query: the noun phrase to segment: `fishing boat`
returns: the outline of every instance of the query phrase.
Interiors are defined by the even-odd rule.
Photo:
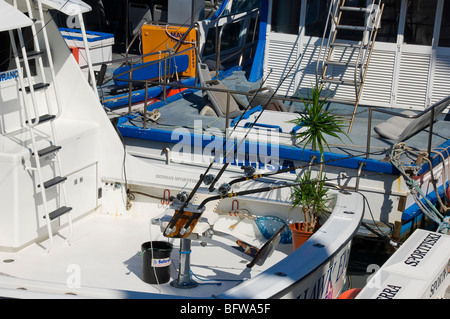
[[[146,100],[150,103],[178,92],[178,88],[164,87],[153,85],[146,89],[140,80],[156,80],[193,85],[196,68],[197,58],[207,63],[211,69],[227,69],[238,65],[246,67],[252,64],[258,38],[258,23],[260,16],[260,1],[237,1],[233,0],[219,1],[193,1],[165,0],[148,4],[129,2],[125,11],[126,21],[114,21],[115,24],[123,25],[125,30],[121,33],[126,34],[124,53],[114,54],[111,60],[111,54],[97,54],[96,61],[86,61],[82,67],[85,71],[94,68],[99,74],[97,84],[102,86],[99,92],[102,103],[106,108],[113,110]],[[96,34],[98,43],[105,37],[105,26],[94,29],[90,42]],[[75,45],[68,36],[68,41],[73,48],[82,50],[90,44],[81,42],[82,38],[78,36],[79,42]],[[78,29],[60,28],[63,33],[71,32],[76,34],[81,32],[81,24]],[[117,43],[122,41],[118,31],[114,29],[114,37]],[[104,5],[104,12],[108,6],[119,6],[111,2]],[[132,78],[132,82],[121,81]]]
[[[369,280],[366,286],[353,292],[356,299],[440,299],[445,298],[445,294],[450,284],[450,278],[448,275],[450,271],[450,258],[448,248],[450,237],[444,234],[418,229],[409,238]]]
[[[204,166],[178,162],[170,156],[171,149],[159,149],[165,160],[137,156],[130,153],[103,108],[93,87],[89,84],[53,20],[52,13],[56,11],[80,17],[90,7],[80,0],[0,1],[0,35],[2,39],[0,87],[1,167],[0,190],[2,206],[0,228],[0,297],[5,298],[244,298],[337,298],[345,285],[351,243],[367,207],[363,195],[350,190],[330,189],[329,213],[321,216],[319,229],[299,248],[293,250],[287,224],[303,220],[299,207],[292,208],[290,198],[293,187],[298,186],[289,173],[249,180],[241,168],[222,171],[213,159],[210,163],[209,174],[221,174],[221,179],[228,180],[233,187],[220,193],[210,192],[203,179],[207,175]],[[171,305],[165,313],[181,313]]]
[[[319,154],[296,139],[304,127],[301,120],[313,88],[318,89],[324,109],[348,122],[347,133],[329,137],[324,154],[327,167],[327,184],[338,189],[357,191],[366,198],[368,206],[358,236],[389,241],[393,244],[404,241],[416,228],[428,228],[448,232],[449,170],[449,95],[448,60],[450,56],[447,36],[449,4],[444,1],[436,0],[425,10],[420,2],[402,1],[288,1],[282,5],[277,1],[262,1],[258,45],[250,70],[232,69],[223,72],[213,71],[200,60],[197,66],[198,84],[185,85],[188,91],[142,106],[138,113],[125,115],[115,121],[130,153],[143,158],[169,163],[182,163],[207,166],[216,153],[222,154],[219,162],[228,164],[227,169],[237,172],[250,168],[259,177],[273,176],[274,172],[290,175],[293,180],[300,170],[312,167],[314,172],[319,172]],[[234,138],[233,146],[221,148],[228,134]],[[214,180],[210,189],[221,186],[220,174]]]

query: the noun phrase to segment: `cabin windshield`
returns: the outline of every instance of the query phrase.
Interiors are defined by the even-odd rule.
[[[440,31],[439,44],[440,47],[450,47],[450,1],[445,1],[443,9],[441,25]]]
[[[227,5],[223,12],[222,17],[226,16],[233,15],[247,11],[257,8],[261,6],[261,0],[256,0],[238,1],[234,0],[236,1],[230,1],[232,2],[231,7]]]
[[[10,39],[8,31],[3,31],[5,32],[0,32],[0,43],[2,43],[2,47],[0,50],[0,72],[2,72],[10,70],[11,68],[10,64],[11,60],[11,50]]]

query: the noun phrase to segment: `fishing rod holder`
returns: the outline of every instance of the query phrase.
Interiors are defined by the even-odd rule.
[[[186,201],[188,197],[188,195],[186,191],[183,191],[179,193],[176,196],[176,200],[181,203],[187,202]]]
[[[244,175],[247,177],[251,177],[255,174],[256,170],[255,167],[251,166],[241,166],[241,169],[244,170]]]
[[[225,183],[221,185],[218,189],[218,193],[223,196],[225,196],[229,193],[231,189],[231,185],[227,183]]]
[[[211,185],[215,179],[215,175],[211,174],[208,174],[204,176],[203,181],[205,185]]]
[[[196,205],[190,204],[186,205],[182,202],[172,202],[170,206],[170,210],[174,210],[174,214],[171,219],[169,223],[164,231],[163,235],[167,237],[174,237],[176,238],[185,237],[184,235],[191,232],[195,226],[201,214],[205,211],[205,207],[199,207]]]

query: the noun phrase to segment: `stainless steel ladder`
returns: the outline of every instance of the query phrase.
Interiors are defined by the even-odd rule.
[[[27,119],[23,124],[29,131],[31,143],[31,158],[34,165],[25,168],[35,172],[37,190],[41,195],[49,238],[48,253],[53,244],[53,234],[51,222],[67,213],[70,234],[66,237],[66,242],[69,243],[72,235],[72,221],[70,213],[72,208],[67,206],[66,192],[64,183],[68,177],[61,176],[61,163],[59,153],[61,148],[58,144],[54,121],[61,115],[61,103],[54,68],[44,17],[41,0],[37,0],[39,15],[38,19],[33,18],[33,10],[29,0],[25,0],[29,17],[34,23],[31,28],[34,51],[27,52],[22,29],[9,30],[14,57],[18,72],[19,84],[19,90],[22,95],[22,105]],[[51,134],[47,139],[48,145],[43,148],[39,148],[36,141],[37,130],[45,125],[50,126]],[[47,192],[53,187],[57,187],[56,209],[51,212],[49,208],[49,201]],[[50,171],[54,171],[54,176],[48,180],[44,180],[42,170],[44,165],[48,165],[55,162],[55,168]],[[31,59],[36,61],[36,71],[39,75],[42,82],[33,84],[30,63]],[[46,55],[51,77],[51,86],[45,76],[43,55]],[[52,88],[54,90],[57,112],[53,110],[49,92]],[[42,35],[45,45],[45,49],[41,50],[38,38],[38,32]],[[39,108],[37,96],[37,91],[43,91],[45,98],[38,101],[43,107]],[[53,160],[43,165],[41,159],[50,156],[54,156]],[[15,32],[17,34],[19,49],[16,44]],[[21,62],[26,73],[26,77],[22,72]],[[39,30],[35,29],[37,24],[41,25]],[[17,8],[17,1],[13,1],[16,8]],[[46,109],[45,113],[42,109]]]
[[[343,99],[328,99],[331,101],[354,104],[354,108],[348,131],[350,133],[355,117],[357,108],[360,101],[370,59],[374,46],[377,33],[380,25],[380,21],[384,6],[383,0],[374,0],[366,7],[357,7],[348,5],[345,0],[332,0],[330,4],[328,19],[325,28],[320,49],[316,72],[316,83],[321,90],[325,84],[345,85],[354,87],[355,93],[355,100]],[[327,76],[327,71],[330,66],[336,66],[348,69],[353,69],[353,79],[333,78]],[[361,12],[362,26],[350,25],[342,25],[341,21],[343,17],[348,12]],[[338,33],[342,30],[352,31],[361,34],[361,40],[357,43],[350,41],[338,39]],[[336,49],[345,50],[349,50],[353,53],[347,56],[344,54],[335,54]],[[328,36],[327,35],[328,26],[330,26]]]

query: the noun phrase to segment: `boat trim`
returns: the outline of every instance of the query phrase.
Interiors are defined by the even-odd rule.
[[[298,255],[302,255],[305,250],[312,249],[322,249],[326,247],[316,238],[321,235],[320,231],[315,232],[308,241],[291,254],[287,256],[284,260],[268,269],[253,279],[243,283],[229,290],[222,294],[214,297],[221,298],[232,298],[236,297],[245,298],[249,297],[244,295],[239,295],[239,290],[244,289],[244,291],[253,289],[244,286],[252,285],[257,281],[266,275],[272,276],[276,276],[279,278],[286,277],[287,274],[279,269],[285,267],[287,263],[286,259],[291,259]],[[333,251],[326,260],[324,260],[309,271],[300,278],[291,283],[283,289],[272,295],[268,296],[258,296],[254,298],[262,298],[266,299],[275,298],[281,298],[291,291],[293,287],[299,284],[320,268],[331,260],[346,246],[350,243],[357,232],[363,217],[366,204],[365,199],[357,192],[351,192],[355,195],[361,196],[362,211],[359,214],[358,226],[355,227],[350,236],[346,236],[347,239]],[[331,225],[331,218],[342,218],[342,215],[347,214],[357,214],[353,212],[346,211],[338,212],[334,210],[327,221],[322,227],[326,225]],[[343,194],[341,195],[344,196],[349,193]],[[354,221],[350,216],[350,220]],[[347,215],[345,218],[349,218]],[[260,290],[259,293],[263,293]]]

